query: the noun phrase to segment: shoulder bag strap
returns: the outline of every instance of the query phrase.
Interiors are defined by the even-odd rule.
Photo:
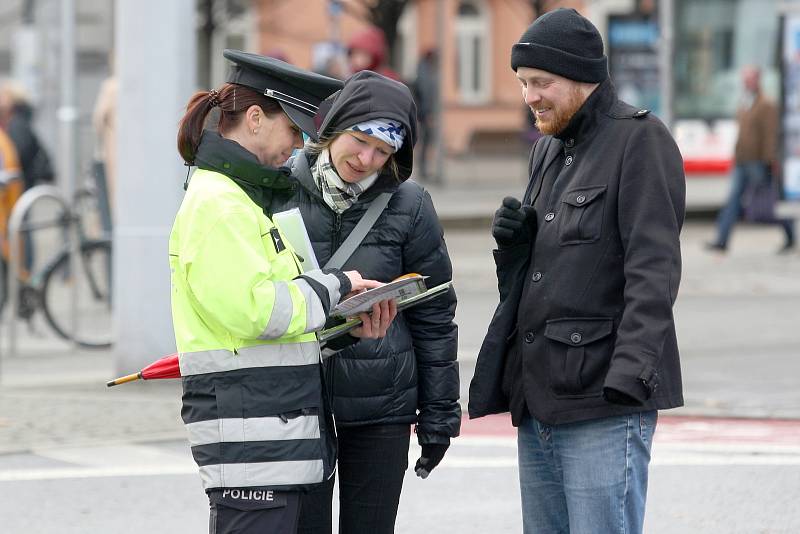
[[[381,194],[372,201],[369,207],[345,241],[337,250],[324,266],[323,268],[334,268],[341,269],[344,264],[356,250],[375,223],[378,218],[387,205],[393,194],[386,192]]]

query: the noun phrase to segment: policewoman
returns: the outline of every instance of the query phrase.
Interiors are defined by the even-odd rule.
[[[196,166],[171,232],[169,250],[172,284],[172,314],[183,384],[183,418],[193,454],[210,502],[210,533],[295,532],[299,510],[298,492],[318,485],[332,476],[335,460],[335,444],[322,393],[319,345],[314,332],[324,326],[329,311],[346,294],[379,285],[354,271],[320,270],[301,273],[297,256],[270,218],[270,199],[274,190],[289,187],[288,170],[279,166],[302,144],[301,130],[314,135],[313,117],[321,100],[341,87],[338,81],[303,71],[281,61],[227,49],[223,55],[234,63],[227,83],[217,90],[197,92],[190,100],[178,132],[178,149],[186,164]],[[375,338],[385,333],[392,315],[386,303],[380,304],[356,335]],[[202,129],[211,110],[219,111],[216,131]]]

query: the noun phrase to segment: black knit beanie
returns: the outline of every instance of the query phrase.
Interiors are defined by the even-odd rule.
[[[603,42],[597,28],[588,20],[573,9],[560,8],[540,16],[531,24],[512,48],[511,65],[514,72],[519,67],[537,68],[576,81],[592,83],[600,83],[608,77],[607,59],[603,52]]]

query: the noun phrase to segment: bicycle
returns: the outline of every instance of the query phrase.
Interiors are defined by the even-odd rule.
[[[19,279],[19,295],[17,316],[27,322],[29,330],[34,330],[33,321],[38,311],[42,312],[45,321],[56,334],[66,340],[73,340],[80,346],[88,348],[106,348],[112,345],[111,326],[111,239],[104,232],[98,237],[89,237],[85,216],[97,210],[87,210],[85,206],[97,200],[95,193],[88,187],[77,191],[72,203],[77,232],[79,253],[78,258],[79,276],[72,276],[69,248],[65,242],[55,255],[40,269],[27,276],[23,274]],[[71,222],[67,213],[47,222],[25,222],[20,229],[21,237],[48,228],[61,228],[59,233],[63,238],[69,230]],[[82,326],[74,339],[72,333],[72,285],[77,283],[78,305],[77,311]],[[4,290],[0,311],[5,303],[7,290]],[[7,288],[7,276],[4,272],[3,285]]]

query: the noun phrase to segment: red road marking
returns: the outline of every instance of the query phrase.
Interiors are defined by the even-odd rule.
[[[478,436],[508,437],[517,435],[516,428],[512,426],[510,414],[499,414],[495,415],[491,415],[476,419],[470,419],[466,416],[462,417],[461,431],[461,435]]]
[[[800,447],[800,421],[796,420],[715,418],[703,417],[677,417],[661,416],[658,423],[655,440],[662,443],[724,443],[755,444],[753,443],[794,446]]]
[[[655,438],[656,443],[682,443],[767,444],[794,446],[800,447],[800,420],[722,418],[687,416],[674,416],[660,415]],[[471,420],[465,417],[462,421],[461,435],[468,436],[516,437],[516,429],[512,426],[509,414],[499,414]]]

